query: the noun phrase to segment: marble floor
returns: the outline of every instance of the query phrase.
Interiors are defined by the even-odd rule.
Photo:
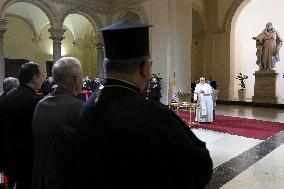
[[[215,189],[219,188],[226,189],[280,189],[284,188],[284,130],[265,140],[261,140],[232,135],[211,131],[200,129],[193,129],[193,131],[201,140],[205,141],[210,152],[214,166],[214,170],[211,182],[207,186],[208,189]],[[262,120],[284,123],[284,109],[254,107],[229,105],[220,105],[218,104],[216,108],[216,115],[225,115]]]

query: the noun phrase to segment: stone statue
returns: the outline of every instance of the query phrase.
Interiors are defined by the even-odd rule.
[[[262,71],[274,70],[275,68],[275,62],[276,64],[280,60],[279,55],[279,51],[282,45],[282,40],[279,35],[279,34],[273,27],[271,22],[270,22],[266,24],[266,28],[256,37],[253,37],[254,40],[256,40],[256,46],[257,50],[256,54],[257,58],[256,64],[259,66],[259,70]]]

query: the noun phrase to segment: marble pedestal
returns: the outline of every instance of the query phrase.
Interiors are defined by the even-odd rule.
[[[280,81],[279,74],[274,71],[276,70],[271,70],[267,71],[257,71],[254,73],[255,77],[254,94],[254,95],[252,98],[252,102],[259,103],[264,103],[277,104],[279,99],[278,91],[277,86],[280,86],[276,84]]]

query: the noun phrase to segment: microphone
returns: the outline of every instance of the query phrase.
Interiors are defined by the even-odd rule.
[[[176,98],[181,92],[181,90],[179,90],[176,95]]]

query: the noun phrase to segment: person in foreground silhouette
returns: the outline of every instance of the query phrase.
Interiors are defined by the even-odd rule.
[[[40,98],[36,92],[40,89],[44,79],[44,75],[39,64],[31,62],[22,65],[19,71],[19,78],[20,86],[11,90],[6,94],[4,106],[5,110],[4,117],[5,117],[4,130],[4,151],[3,153],[5,161],[5,172],[9,179],[9,188],[13,189],[15,185],[17,189],[31,189],[32,171],[32,143],[33,139],[31,126],[35,107]]]
[[[149,25],[135,23],[127,21],[123,21],[109,26],[101,30],[104,39],[106,58],[104,62],[106,77],[102,83],[103,86],[96,90],[92,96],[85,104],[80,118],[79,139],[79,177],[81,188],[129,188],[134,189],[170,188],[174,189],[181,188],[202,188],[208,184],[212,174],[212,161],[205,144],[197,138],[186,124],[171,110],[166,106],[158,102],[145,99],[144,92],[147,90],[150,76],[149,47]]]
[[[75,182],[76,178],[75,174],[77,170],[75,165],[76,161],[72,157],[76,153],[75,138],[74,134],[78,126],[79,115],[84,102],[77,97],[81,90],[82,86],[82,68],[78,59],[71,57],[64,57],[60,59],[53,65],[52,70],[53,77],[57,86],[55,90],[47,95],[45,98],[39,101],[35,109],[32,126],[33,132],[33,145],[34,151],[32,189],[70,189],[75,188]]]

